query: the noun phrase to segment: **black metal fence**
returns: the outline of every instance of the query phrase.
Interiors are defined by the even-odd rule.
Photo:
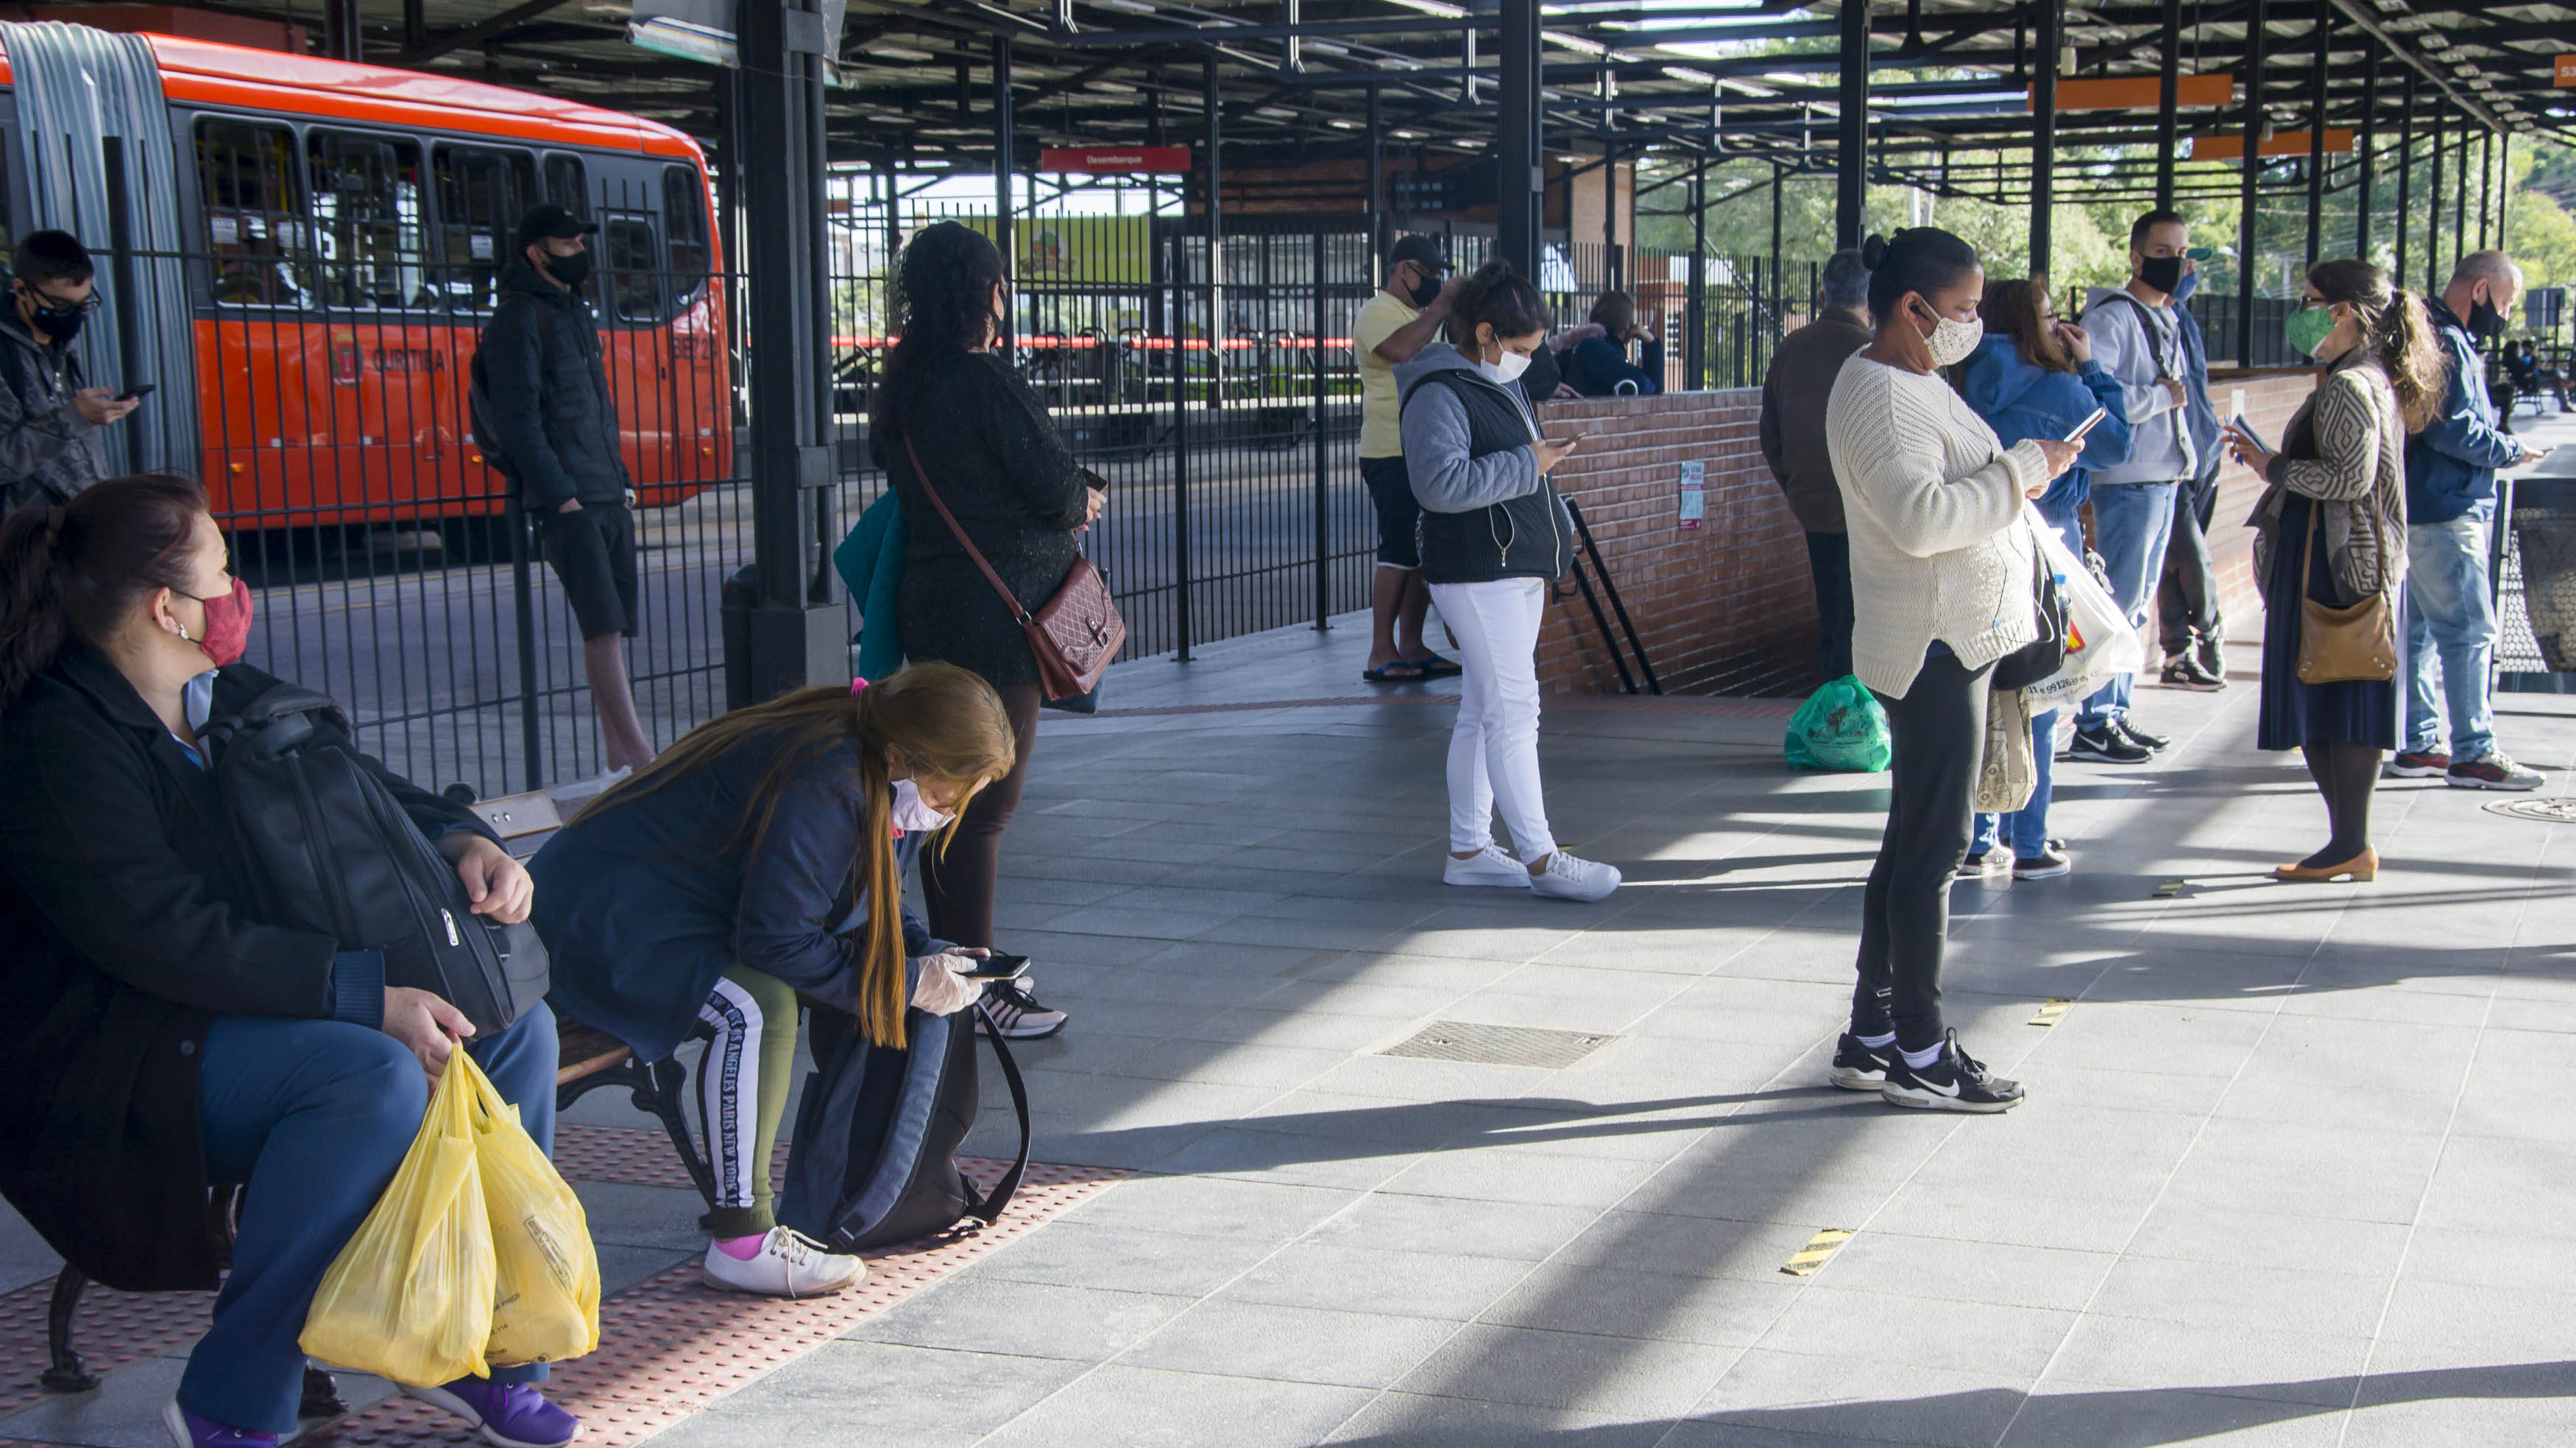
[[[330,693],[350,707],[363,743],[411,778],[495,793],[586,778],[603,767],[578,628],[502,478],[473,437],[471,359],[524,205],[586,196],[601,225],[591,298],[635,484],[643,575],[637,631],[624,650],[647,731],[663,744],[725,707],[721,585],[753,552],[743,397],[761,350],[743,331],[744,277],[716,265],[713,222],[694,174],[556,177],[447,151],[293,156],[254,136],[205,169],[194,241],[177,254],[125,251],[102,270],[175,262],[186,274],[193,316],[186,336],[135,336],[198,379],[145,400],[188,446],[143,462],[200,473],[259,606],[250,661]],[[1111,508],[1087,540],[1131,623],[1130,655],[1159,654],[1366,607],[1376,525],[1356,464],[1360,390],[1349,336],[1377,277],[1362,222],[1246,218],[1232,224],[1215,268],[1200,223],[1149,192],[1104,216],[1057,202],[1014,218],[1013,356],[1085,464],[1111,480]],[[1689,259],[1596,246],[1555,246],[1542,281],[1560,321],[1578,324],[1602,290],[1626,289],[1668,348],[1667,386],[1682,386],[1694,319],[1708,385],[1755,384],[1784,322],[1781,279],[1724,258],[1705,261],[1695,308]],[[884,279],[903,237],[943,216],[992,231],[991,211],[892,200],[876,177],[835,177],[830,227],[837,525],[845,528],[884,487],[866,417],[887,346]],[[1451,255],[1473,265],[1491,241],[1461,232]]]

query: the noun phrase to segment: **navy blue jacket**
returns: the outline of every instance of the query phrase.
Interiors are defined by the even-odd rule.
[[[2440,300],[2424,299],[2451,372],[2439,412],[2423,431],[2409,439],[2406,451],[2406,505],[2409,524],[2441,523],[2465,516],[2492,517],[2496,495],[2494,469],[2515,463],[2525,455],[2519,442],[2497,429],[2498,416],[2487,389],[2483,359],[2465,326]]]
[[[1990,334],[1957,372],[1957,386],[1965,402],[1993,428],[2005,449],[2031,437],[2062,438],[2099,406],[2108,411],[2087,435],[2076,465],[2053,481],[2038,503],[2052,517],[2071,515],[2089,496],[2091,470],[2114,466],[2128,459],[2134,430],[2123,414],[2124,402],[2120,384],[2097,363],[2087,361],[2076,374],[2048,371],[2024,359],[2012,339]]]
[[[1575,345],[1563,370],[1563,380],[1587,397],[1616,396],[1622,383],[1633,384],[1634,395],[1659,395],[1662,389],[1664,363],[1661,343],[1654,339],[1641,340],[1639,365],[1628,364],[1624,347],[1604,337],[1591,337]]]
[[[854,1004],[863,952],[851,886],[862,823],[858,746],[853,740],[816,753],[797,766],[755,851],[735,842],[747,801],[775,759],[775,740],[755,735],[704,769],[562,828],[528,864],[536,885],[535,925],[551,957],[550,998],[561,1013],[617,1036],[647,1062],[668,1058],[685,1037],[724,970],[737,965],[774,976],[806,995],[848,1007]],[[906,910],[902,928],[907,957],[936,954],[946,947]],[[899,841],[899,863],[908,868],[919,840]]]

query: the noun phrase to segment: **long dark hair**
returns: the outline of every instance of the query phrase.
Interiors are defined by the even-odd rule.
[[[1869,304],[1882,327],[1892,319],[1897,303],[1909,292],[1927,297],[1958,282],[1966,273],[1983,265],[1973,245],[1952,233],[1929,226],[1902,229],[1885,238],[1871,236],[1861,248],[1862,263],[1870,269]]]
[[[872,435],[881,439],[900,428],[928,361],[959,356],[987,345],[997,324],[992,312],[994,289],[1005,281],[1002,257],[990,238],[958,222],[942,221],[918,231],[904,247],[889,287],[888,316],[898,339],[888,353],[872,419]]]
[[[2416,294],[2392,285],[2388,276],[2375,266],[2353,258],[2320,262],[2307,273],[2307,282],[2330,303],[2344,303],[2354,308],[2364,327],[2363,345],[2380,361],[2396,393],[2407,432],[2420,433],[2438,412],[2447,389],[2449,361],[2437,341],[2429,314]]]
[[[2043,317],[2050,284],[2045,273],[2034,273],[2030,278],[1989,282],[1984,291],[1979,310],[1988,334],[2011,339],[2022,359],[2047,372],[2075,373],[2078,369]]]
[[[754,857],[772,822],[780,799],[805,761],[837,745],[855,740],[860,763],[851,785],[861,844],[849,887],[869,900],[855,1013],[869,1040],[897,1049],[905,1045],[906,974],[900,923],[902,882],[891,840],[890,761],[900,761],[913,776],[953,786],[982,787],[1014,767],[1016,743],[1008,716],[994,688],[971,672],[939,661],[911,665],[855,695],[838,687],[813,687],[725,714],[689,732],[642,770],[595,798],[575,818],[584,821],[631,803],[717,763],[734,749],[759,736],[771,758],[728,839],[710,844],[732,859]]]
[[[1504,337],[1518,337],[1545,330],[1548,320],[1543,300],[1535,287],[1517,273],[1507,261],[1499,259],[1486,262],[1462,284],[1452,303],[1453,333],[1463,350],[1475,347],[1475,330],[1480,323],[1491,327],[1498,342]]]
[[[209,505],[201,487],[191,479],[167,474],[145,474],[100,481],[60,506],[23,507],[0,523],[0,710],[15,703],[35,676],[52,664],[69,638],[100,644],[118,629],[146,596],[163,587],[185,589],[194,582],[185,557]]]

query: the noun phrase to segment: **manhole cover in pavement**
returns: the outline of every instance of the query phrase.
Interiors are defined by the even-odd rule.
[[[1476,1023],[1436,1021],[1410,1038],[1380,1053],[1391,1056],[1558,1069],[1572,1064],[1615,1037],[1608,1035]]]
[[[2551,823],[2576,822],[2576,798],[2560,797],[2489,802],[2483,806],[2486,811],[2502,815]]]

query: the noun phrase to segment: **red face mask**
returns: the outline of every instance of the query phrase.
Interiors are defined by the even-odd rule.
[[[253,615],[253,601],[245,581],[236,576],[227,594],[199,600],[204,612],[204,637],[193,640],[215,666],[222,667],[238,661],[245,653]]]

